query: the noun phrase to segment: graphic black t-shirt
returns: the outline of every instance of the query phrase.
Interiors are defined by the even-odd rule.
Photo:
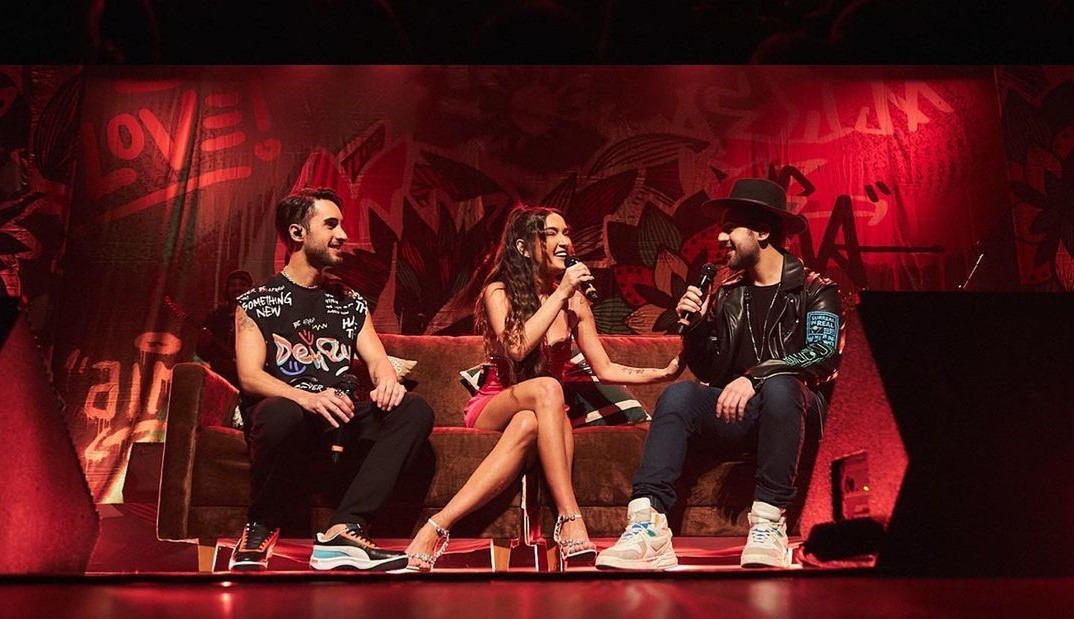
[[[735,375],[739,375],[760,363],[769,359],[764,332],[766,328],[770,330],[778,318],[772,306],[779,285],[757,286],[750,284],[745,292],[749,318],[749,325],[743,324],[735,359],[734,370]],[[754,349],[755,344],[760,353],[762,358],[758,359]],[[756,340],[751,342],[751,331]],[[768,319],[766,324],[766,314]]]
[[[341,375],[348,373],[356,353],[354,344],[368,313],[367,303],[361,295],[348,289],[304,288],[293,283],[280,274],[275,274],[264,283],[238,297],[238,303],[259,328],[266,343],[265,371],[292,386],[310,392],[320,392],[339,383]]]

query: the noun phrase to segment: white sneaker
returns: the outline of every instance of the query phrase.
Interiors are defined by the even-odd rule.
[[[599,553],[596,562],[597,569],[652,570],[664,570],[677,566],[678,562],[672,544],[672,534],[667,522],[667,517],[653,509],[648,498],[639,498],[631,501],[628,506],[629,523],[624,532],[613,546]]]
[[[792,550],[788,546],[788,540],[786,532],[786,521],[782,510],[766,503],[755,502],[748,517],[751,527],[740,561],[741,567],[770,567],[789,568],[792,563]]]

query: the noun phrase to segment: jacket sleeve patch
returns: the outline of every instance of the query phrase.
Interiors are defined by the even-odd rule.
[[[836,349],[839,333],[839,316],[835,313],[824,311],[811,311],[806,314],[806,346],[820,344],[827,348]]]

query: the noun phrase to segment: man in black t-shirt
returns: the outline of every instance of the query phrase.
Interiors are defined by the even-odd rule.
[[[367,302],[356,292],[325,282],[324,268],[340,264],[346,235],[342,228],[341,199],[329,189],[303,189],[283,199],[277,206],[276,229],[291,254],[283,271],[239,297],[236,315],[236,361],[243,394],[244,427],[251,454],[251,504],[245,526],[231,560],[231,569],[265,569],[287,507],[293,507],[295,490],[306,486],[301,467],[313,448],[327,454],[338,442],[345,448],[360,441],[374,442],[329,522],[328,530],[317,534],[310,565],[315,569],[351,568],[363,570],[389,570],[407,567],[406,553],[378,548],[367,535],[369,522],[393,490],[398,477],[433,429],[433,411],[419,395],[406,393],[368,316]],[[373,387],[368,401],[354,402],[355,378],[348,373],[356,356],[366,364]]]
[[[679,314],[700,317],[683,333],[683,357],[698,380],[670,385],[659,397],[626,513],[629,523],[617,543],[599,554],[596,566],[603,569],[665,569],[677,565],[666,514],[676,502],[675,484],[682,473],[688,441],[698,436],[716,453],[734,458],[749,450],[757,455],[754,499],[748,515],[750,531],[739,562],[744,567],[790,567],[785,511],[798,494],[797,474],[807,427],[817,428],[823,420],[843,345],[843,316],[837,285],[804,267],[801,261],[783,248],[786,237],[806,229],[806,220],[788,210],[784,188],[766,179],[741,179],[733,186],[730,197],[707,202],[723,222],[719,239],[727,249],[728,267],[734,271],[710,296],[691,285],[676,307]]]

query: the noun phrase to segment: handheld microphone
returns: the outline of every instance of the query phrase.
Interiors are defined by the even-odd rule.
[[[706,263],[702,266],[701,273],[701,277],[695,286],[701,290],[702,297],[708,294],[708,290],[716,276],[717,272],[717,267],[712,263]],[[684,313],[679,322],[676,333],[678,335],[682,335],[688,326],[690,321],[694,318],[695,312],[688,311]]]
[[[598,303],[600,300],[600,296],[592,283],[593,282],[582,283],[582,291],[585,297],[592,303]],[[569,267],[580,262],[575,256],[571,255],[566,257],[565,262],[566,267]]]
[[[358,386],[358,380],[356,376],[348,373],[341,376],[341,381],[333,388],[338,392],[348,397],[352,398]],[[333,463],[338,463],[344,451],[345,435],[344,436],[345,423],[341,422],[336,434],[336,438],[331,446],[331,457]]]

